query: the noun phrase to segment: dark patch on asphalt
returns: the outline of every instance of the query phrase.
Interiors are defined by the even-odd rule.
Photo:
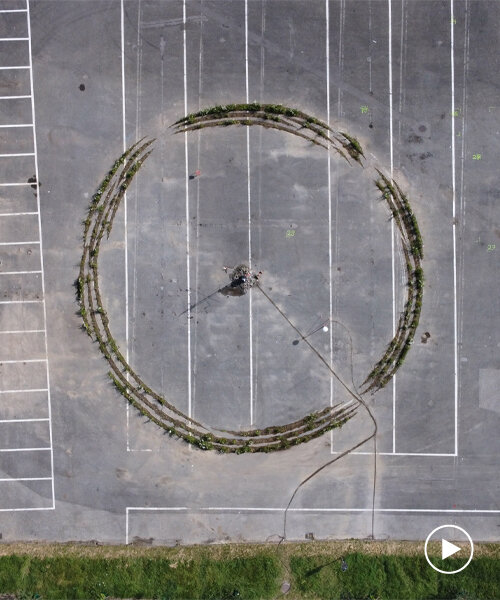
[[[428,340],[431,336],[432,335],[428,332],[424,332],[424,333],[421,337],[421,343],[426,344]]]
[[[408,138],[408,142],[413,143],[421,143],[423,142],[423,138],[415,134],[411,134]]]

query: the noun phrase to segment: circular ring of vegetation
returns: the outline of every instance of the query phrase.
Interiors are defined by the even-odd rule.
[[[109,377],[122,395],[145,416],[169,433],[205,450],[236,453],[277,451],[306,442],[342,425],[355,415],[359,404],[358,396],[343,384],[356,403],[327,407],[288,424],[244,431],[236,431],[213,428],[189,417],[148,386],[126,361],[112,335],[99,287],[98,261],[101,242],[105,234],[109,237],[116,214],[127,188],[151,152],[152,140],[142,139],[130,147],[117,159],[93,196],[84,225],[83,249],[77,286],[77,296],[84,329],[98,345],[110,368]],[[408,287],[407,300],[396,334],[382,357],[365,380],[363,393],[376,391],[386,384],[402,363],[413,340],[421,309],[423,284],[422,259],[422,242],[416,219],[405,196],[395,181],[390,180],[378,171],[377,185],[388,205],[399,229],[406,262]],[[196,130],[207,127],[236,125],[258,125],[283,131],[303,138],[328,150],[334,150],[346,160],[352,159],[361,165],[363,150],[355,138],[344,132],[335,132],[325,123],[298,110],[278,105],[252,103],[217,106],[184,117],[172,125],[176,133]],[[323,361],[336,377],[334,371]]]

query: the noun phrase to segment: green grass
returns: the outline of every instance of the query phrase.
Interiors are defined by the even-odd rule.
[[[221,560],[205,558],[175,562],[165,558],[121,558],[107,559],[69,556],[65,557],[35,558],[14,555],[0,557],[0,593],[14,593],[23,598],[32,598],[38,595],[44,600],[55,599],[103,599],[108,596],[123,598],[207,599],[220,600],[234,598],[259,600],[273,597],[278,593],[280,584],[277,578],[279,574],[278,559],[271,554],[261,554],[256,556]]]
[[[292,584],[286,599],[294,600],[498,600],[500,596],[500,545],[477,546],[478,553],[464,571],[453,575],[439,574],[430,567],[423,556],[423,544],[407,542],[365,544],[361,541],[348,540],[329,543],[285,544],[278,549],[276,545],[227,545],[180,547],[176,548],[56,546],[52,549],[35,545],[0,556],[0,594],[9,593],[22,600],[76,599],[137,598],[195,600],[231,600],[235,598],[255,600],[280,598],[280,584],[286,579]],[[454,570],[464,564],[458,559],[447,559],[445,569]],[[347,562],[348,570],[341,571],[341,556]],[[434,559],[439,568],[440,559]]]
[[[407,600],[446,600],[450,599],[477,600],[484,599],[491,600],[500,598],[500,560],[488,557],[476,557],[464,571],[453,575],[440,574],[430,567],[423,556],[369,555],[354,553],[343,557],[348,565],[348,569],[342,573],[340,559],[327,555],[308,557],[291,556],[290,563],[296,588],[295,593],[297,597],[348,600]],[[445,569],[450,570],[462,566],[462,561],[447,558]]]

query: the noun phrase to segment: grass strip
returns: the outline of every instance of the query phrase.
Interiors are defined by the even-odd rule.
[[[453,575],[440,574],[430,567],[423,556],[387,555],[368,555],[360,553],[353,553],[342,556],[348,566],[347,571],[342,571],[340,558],[327,554],[310,557],[291,556],[290,565],[294,578],[295,598],[314,599],[338,598],[344,600],[392,600],[396,599],[421,600],[476,600],[500,598],[500,559],[484,556],[475,558],[465,570]],[[463,564],[462,560],[448,558],[443,568],[448,570],[459,569]],[[439,566],[440,559],[433,559],[434,563]]]
[[[0,550],[0,593],[9,593],[24,599],[37,597],[41,600],[73,598],[156,598],[191,600],[228,600],[232,598],[264,599],[278,597],[281,581],[288,580],[292,584],[287,599],[398,600],[477,600],[500,598],[500,544],[477,544],[474,559],[464,571],[453,575],[441,574],[430,568],[423,555],[423,542],[345,540],[332,542],[284,543],[278,547],[274,544],[228,544],[209,546],[152,547],[136,546],[91,546],[79,544],[3,544]],[[450,557],[443,564],[443,568],[450,570],[460,567],[464,562]],[[431,551],[434,563],[439,567],[439,544],[434,544]],[[341,559],[347,563],[347,570],[341,570]]]
[[[236,597],[260,600],[274,597],[279,591],[279,562],[276,556],[270,553],[262,553],[256,556],[230,558],[223,560],[214,560],[204,555],[196,559],[177,561],[165,558],[136,557],[132,558],[123,557],[108,559],[73,556],[61,556],[42,558],[20,555],[0,556],[0,590],[4,593],[11,593],[23,598],[34,598],[38,595],[42,600],[57,599],[104,599],[108,597],[123,598],[207,599],[222,600]]]

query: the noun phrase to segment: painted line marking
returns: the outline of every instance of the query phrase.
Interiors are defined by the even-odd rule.
[[[38,212],[34,211],[35,212],[31,211],[32,212],[27,212],[7,213],[2,213],[1,212],[0,217],[21,216],[38,215]],[[33,185],[35,184],[30,184]]]
[[[129,361],[129,335],[128,322],[129,320],[128,293],[128,211],[127,192],[125,190],[124,197],[124,233],[125,255],[125,337],[126,345],[125,350],[127,364]],[[125,91],[125,79],[124,22],[124,0],[121,0],[120,17],[121,55],[121,72],[122,94],[122,147],[124,153],[126,150],[126,114]],[[126,450],[130,451],[129,429],[130,419],[130,406],[128,402],[126,405]],[[127,382],[129,379],[129,375],[127,371],[126,376]]]
[[[0,67],[0,70],[29,70],[30,68],[29,64],[28,66],[4,66]]]
[[[329,150],[327,156],[327,174],[328,196],[328,245],[329,267],[329,312],[330,324],[333,320],[333,283],[332,270],[333,266],[332,245],[332,204],[331,181],[331,158]],[[327,115],[327,125],[330,126],[330,58],[329,35],[329,0],[325,0],[326,38],[326,93]],[[333,327],[329,327],[329,333],[330,355],[330,367],[333,368]],[[330,406],[333,406],[333,377],[330,375]],[[330,450],[333,450],[333,429],[330,434]]]
[[[253,348],[253,305],[252,290],[250,290],[249,297],[249,367],[250,393],[250,426],[254,425],[254,387]],[[250,128],[246,127],[246,134],[247,166],[247,198],[248,220],[248,255],[249,269],[252,270],[252,236],[251,229],[252,225],[251,210],[250,149]],[[246,103],[249,104],[249,72],[248,49],[248,0],[245,0],[245,93]]]
[[[38,478],[2,478],[1,477],[0,482],[8,482],[27,481],[47,481],[52,480],[52,477],[40,477]]]
[[[17,99],[27,99],[31,97],[30,95],[14,95],[8,96],[8,95],[6,96],[0,96],[0,100]]]
[[[22,123],[24,124],[10,124],[0,125],[0,128],[21,128],[34,127],[34,125],[32,124]]]
[[[454,292],[454,413],[455,454],[458,454],[458,346],[457,323],[457,271],[456,248],[456,173],[455,136],[455,100],[454,77],[454,29],[453,25],[454,13],[454,7],[453,0],[450,0],[450,12],[451,16],[450,31],[451,78],[451,105],[452,117],[451,121],[452,173],[452,211],[453,251],[453,270]]]
[[[0,154],[0,158],[19,157],[31,156],[35,156],[35,153],[33,152],[29,152],[31,153],[14,153]]]
[[[0,304],[20,304],[39,303],[43,303],[43,300],[9,300],[7,301],[0,301]]]
[[[35,333],[45,333],[45,329],[34,329],[30,330],[0,330],[0,335],[3,334],[14,334]]]
[[[49,421],[49,419],[47,418],[30,418],[26,419],[10,419],[0,420],[0,423],[6,423],[35,422],[40,422]]]
[[[390,148],[390,176],[392,182],[393,176],[393,112],[392,59],[392,7],[391,0],[388,0],[388,25],[389,29],[388,42],[388,61],[389,93],[389,126]],[[396,333],[396,284],[395,261],[395,235],[394,220],[391,218],[391,258],[392,280],[392,296],[393,300],[392,305],[393,309],[392,330],[393,339]],[[393,420],[392,431],[392,436],[393,452],[396,453],[396,374],[392,379],[392,401],[393,407],[392,416]]]
[[[15,393],[33,393],[42,392],[46,392],[50,391],[46,388],[41,388],[39,389],[24,389],[18,390],[20,389],[4,390],[0,390],[0,394]]]
[[[0,365],[6,364],[29,363],[43,362],[47,362],[47,358],[39,358],[41,359],[36,359],[16,360],[0,360]]]
[[[50,451],[52,454],[52,447],[40,447],[38,448],[13,448],[15,449],[4,448],[0,449],[0,452],[18,452],[39,451]]]
[[[18,37],[20,38],[12,37],[9,37],[5,38],[0,38],[0,42],[9,41],[27,41],[30,39],[27,37]]]
[[[8,246],[27,245],[38,244],[41,242],[39,241],[26,241],[22,242],[0,242],[0,246]]]
[[[123,0],[121,0],[121,47],[122,51],[121,55],[122,95],[122,118],[123,148],[124,153],[126,150],[126,116],[125,93],[125,66],[124,43],[124,7]],[[129,319],[128,294],[128,230],[127,232],[128,218],[127,194],[126,191],[124,195],[125,217],[125,221],[124,225],[125,233],[125,282],[126,298],[125,296],[126,320],[125,324],[126,332],[126,349],[127,363],[128,361],[128,344],[129,338],[128,323]]]
[[[50,506],[52,507],[44,507],[24,508],[18,508],[4,509],[0,509],[0,512],[11,512],[32,511],[54,510],[56,506]]]
[[[40,245],[41,279],[42,296],[45,300],[45,282],[43,258],[42,232],[40,206],[39,171],[38,167],[36,125],[36,118],[34,98],[34,90],[32,60],[31,24],[30,15],[30,0],[27,0],[27,27],[28,31],[30,91],[33,125],[33,142],[35,161],[35,178],[38,221],[38,226]],[[44,336],[46,360],[45,358],[46,371],[49,429],[49,437],[51,461],[52,489],[52,505],[55,509],[54,459],[53,445],[52,416],[50,384],[50,379],[48,355],[48,346],[47,335]],[[43,325],[45,330],[47,330],[47,323],[46,304],[43,299]]]
[[[415,456],[422,457],[452,457],[456,459],[457,455],[452,453],[432,453],[398,452],[394,452],[377,452],[377,456],[406,456],[411,457]],[[374,452],[363,451],[359,451],[350,453],[350,455],[356,455],[373,456]],[[331,454],[341,454],[341,452],[337,451],[332,451]]]
[[[23,182],[18,182],[16,183],[0,183],[0,187],[22,186],[30,186],[34,185],[34,181],[33,183]]]
[[[32,271],[16,271],[4,272],[0,271],[0,275],[14,275],[33,274],[40,274],[41,272],[41,270],[36,270]]]
[[[0,14],[3,13],[12,13],[27,12],[27,9],[2,9],[1,11],[0,9]]]
[[[190,270],[190,230],[189,207],[189,192],[188,188],[189,176],[188,149],[187,132],[184,132],[185,152],[185,203],[186,225],[186,264],[187,286],[187,309],[188,363],[188,417],[192,417],[192,377],[191,336],[191,293]],[[184,114],[187,115],[187,71],[186,40],[186,0],[183,0],[183,72],[184,94]]]
[[[289,508],[287,512],[308,513],[373,513],[371,512],[384,513],[424,514],[500,514],[500,510],[494,509],[424,509],[374,508],[376,509],[371,508]],[[129,541],[129,512],[136,511],[142,511],[147,512],[156,511],[196,513],[203,512],[244,512],[251,513],[253,512],[284,513],[287,508],[249,507],[201,507],[196,509],[185,507],[126,507],[125,522],[125,544],[128,545]]]
[[[126,507],[126,511],[189,511],[193,512],[206,511],[230,511],[253,512],[283,512],[287,509],[284,507],[202,507],[197,508],[179,507]],[[495,514],[500,514],[500,509],[421,509],[391,508],[376,508],[375,512],[394,512],[413,513],[417,512],[430,513],[455,513],[459,514],[463,513],[480,514],[488,513]],[[367,512],[372,512],[373,508],[349,508],[345,507],[337,508],[302,508],[289,508],[288,512]]]

